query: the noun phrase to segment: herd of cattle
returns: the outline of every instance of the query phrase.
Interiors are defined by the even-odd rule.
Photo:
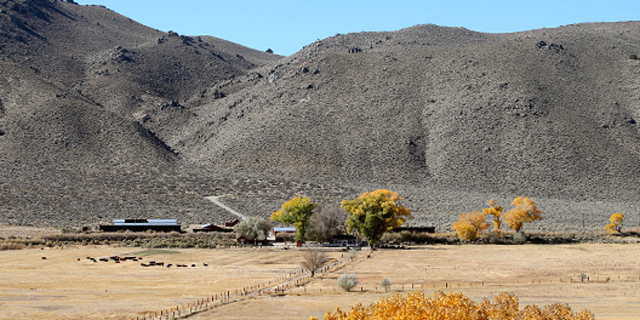
[[[115,263],[119,263],[122,261],[132,261],[136,262],[144,259],[142,257],[128,256],[121,257],[116,255],[114,255],[107,258],[98,258],[98,259],[91,257],[87,257],[88,260],[95,262],[99,261],[104,262],[114,261]],[[174,264],[166,264],[166,266],[164,262],[150,261],[147,263],[139,263],[143,267],[155,267],[153,266],[171,268]],[[187,264],[175,264],[175,268],[176,267],[181,268],[186,268],[190,266]],[[205,267],[209,267],[207,263],[201,264]],[[196,267],[196,264],[191,264],[190,267]],[[80,261],[80,258],[77,259]]]

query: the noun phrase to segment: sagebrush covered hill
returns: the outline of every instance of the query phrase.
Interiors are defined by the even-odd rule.
[[[506,206],[514,196],[526,195],[536,200],[545,218],[541,230],[602,229],[612,211],[627,211],[630,225],[638,224],[634,208],[639,204],[640,164],[640,61],[630,56],[640,53],[640,22],[581,24],[509,34],[483,34],[464,29],[422,25],[393,32],[338,35],[311,43],[289,58],[258,51],[215,38],[164,33],[141,25],[106,8],[47,0],[4,0],[0,4],[0,220],[16,224],[76,224],[127,216],[174,217],[186,222],[222,221],[230,217],[201,198],[202,194],[232,194],[225,200],[248,214],[267,216],[299,191],[328,204],[380,187],[399,190],[421,223],[430,223],[447,230],[460,212],[481,208],[492,197]]]

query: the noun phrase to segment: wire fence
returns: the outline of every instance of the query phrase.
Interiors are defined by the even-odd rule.
[[[275,279],[258,284],[244,287],[240,289],[229,290],[214,294],[208,297],[182,304],[167,309],[146,313],[131,320],[169,320],[185,318],[194,314],[198,313],[223,305],[233,302],[241,301],[250,296],[269,294],[282,294],[302,286],[312,280],[311,274],[303,269],[301,269],[288,273]],[[347,264],[355,259],[355,257],[344,257],[339,260],[331,263],[315,271],[316,274],[333,272],[339,270]]]
[[[183,304],[179,304],[174,307],[145,314],[133,319],[138,320],[169,320],[186,318],[192,315],[223,305],[244,300],[251,296],[267,295],[304,294],[313,294],[327,292],[338,292],[343,290],[336,285],[330,288],[323,287],[311,288],[305,285],[312,280],[311,274],[303,269],[299,269],[274,279],[258,284],[244,287],[240,289],[229,290],[214,294],[208,297]],[[382,293],[389,292],[399,292],[421,290],[428,290],[433,291],[485,286],[490,287],[527,286],[566,283],[598,283],[621,282],[640,282],[640,274],[618,274],[608,275],[604,274],[590,275],[581,274],[573,277],[548,277],[531,280],[519,280],[506,282],[501,280],[473,281],[434,281],[404,284],[393,284],[386,287],[378,285],[363,285],[357,286],[350,291]],[[362,253],[356,257],[344,257],[315,271],[316,274],[331,273],[339,270],[349,263],[366,255]]]

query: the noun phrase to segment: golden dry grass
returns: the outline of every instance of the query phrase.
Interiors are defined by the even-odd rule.
[[[356,303],[369,304],[386,295],[378,285],[384,277],[393,283],[392,291],[411,290],[411,285],[428,293],[437,290],[462,292],[473,299],[492,298],[500,292],[508,291],[516,293],[522,305],[529,304],[545,305],[557,302],[568,303],[575,312],[587,308],[594,312],[598,320],[626,320],[637,319],[640,309],[638,290],[640,286],[640,249],[637,245],[593,244],[574,245],[526,245],[518,246],[476,245],[454,246],[426,246],[416,250],[381,250],[373,252],[370,258],[363,257],[339,271],[321,277],[306,287],[306,291],[298,288],[286,297],[265,297],[218,308],[199,315],[193,319],[250,319],[259,313],[262,319],[306,319],[311,315],[322,318],[325,312],[339,306],[344,309]],[[342,292],[336,285],[337,278],[344,273],[355,273],[361,282],[353,293]],[[579,279],[583,272],[591,281],[581,283]],[[361,285],[365,291],[359,292]]]
[[[543,305],[558,302],[568,303],[574,310],[591,309],[599,320],[635,320],[640,312],[638,293],[640,285],[640,247],[633,244],[580,244],[576,245],[538,245],[504,246],[493,245],[425,246],[408,250],[381,250],[361,254],[358,259],[336,272],[317,275],[315,280],[304,287],[296,288],[283,296],[269,295],[255,296],[194,315],[189,319],[306,319],[310,316],[323,317],[324,313],[337,307],[346,308],[356,303],[371,303],[386,295],[378,285],[384,277],[393,282],[392,291],[411,291],[411,285],[428,293],[436,290],[459,291],[474,299],[491,298],[501,291],[515,292],[522,303]],[[191,249],[142,251],[135,248],[89,247],[83,248],[7,251],[0,254],[0,319],[132,319],[149,311],[157,311],[219,293],[269,281],[300,269],[302,251],[266,249]],[[143,268],[137,262],[109,263],[88,261],[86,257],[105,257],[113,254],[145,256],[143,261],[155,260],[170,263],[197,263],[197,268]],[[342,273],[355,273],[361,281],[355,292],[345,294],[336,285],[336,280]],[[582,272],[591,278],[589,282],[579,282]],[[342,253],[334,252],[331,257],[339,257]],[[204,261],[210,267],[202,267]]]
[[[42,250],[36,249],[0,252],[0,319],[133,319],[148,312],[166,309],[227,291],[241,290],[244,286],[255,285],[274,280],[299,270],[302,252],[294,250],[254,249],[230,249],[210,250],[200,249],[142,250],[137,248],[96,247],[90,248],[49,249]],[[86,257],[100,258],[112,255],[124,256],[129,255],[142,256],[143,260],[138,262],[128,261],[117,264],[113,261],[94,263]],[[189,268],[143,267],[139,263],[152,260],[173,263],[188,264]],[[330,256],[335,257],[341,253],[333,252]]]

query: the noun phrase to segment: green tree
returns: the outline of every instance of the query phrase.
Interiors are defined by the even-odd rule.
[[[295,241],[305,241],[308,221],[317,205],[316,203],[312,203],[309,198],[302,197],[301,195],[297,195],[297,196],[286,202],[281,207],[281,209],[271,214],[270,220],[286,224],[293,224],[296,229]]]
[[[249,217],[239,223],[233,228],[238,238],[243,236],[248,239],[266,239],[271,228],[271,224],[266,219],[259,217]]]
[[[384,233],[388,232],[400,226],[405,222],[405,218],[411,218],[411,212],[397,203],[398,201],[402,200],[396,192],[392,192],[388,190],[381,189],[369,193],[365,193],[353,200],[345,200],[341,202],[341,207],[349,213],[346,223],[348,233],[356,230],[368,240],[370,247],[375,247]]]

